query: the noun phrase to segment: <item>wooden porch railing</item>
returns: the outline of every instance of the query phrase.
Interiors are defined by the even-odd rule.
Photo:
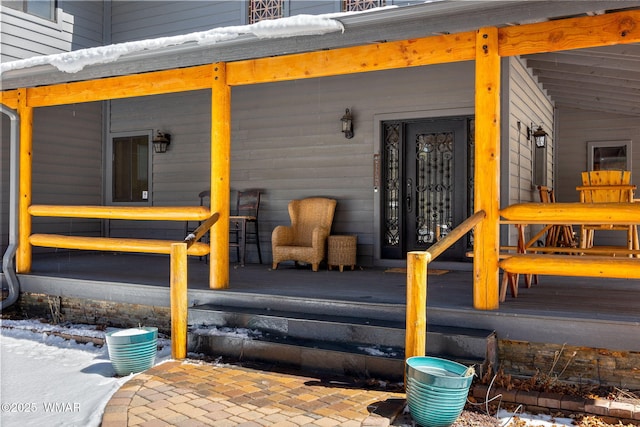
[[[538,249],[529,253],[506,254],[499,262],[500,267],[508,273],[590,277],[623,278],[640,279],[640,259],[627,256],[640,255],[640,251],[616,248],[595,248],[560,249],[566,255],[548,254],[540,254]],[[521,203],[501,209],[502,223],[522,225],[527,224],[572,224],[599,225],[603,224],[620,225],[640,225],[640,203],[602,203],[598,204],[578,203]]]
[[[210,246],[199,241],[220,217],[219,213],[211,214],[209,209],[203,206],[193,207],[141,207],[119,206],[71,206],[31,205],[27,212],[33,216],[136,220],[195,221],[205,221],[181,242],[166,240],[72,236],[49,234],[34,234],[29,237],[29,243],[36,246],[86,250],[170,254],[170,295],[172,359],[182,359],[186,358],[187,346],[188,296],[187,285],[187,255],[202,256],[209,254]]]
[[[409,252],[407,256],[407,292],[406,315],[405,358],[416,356],[424,356],[426,347],[426,334],[427,272],[428,264],[435,259],[447,249],[454,244],[486,217],[485,211],[479,211],[464,221],[426,251],[417,251]]]

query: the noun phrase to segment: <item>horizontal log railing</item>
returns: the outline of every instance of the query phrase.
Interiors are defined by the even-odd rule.
[[[173,207],[142,207],[120,206],[85,206],[63,205],[33,205],[28,208],[29,215],[40,217],[61,217],[129,220],[186,221],[203,221],[210,217],[210,212],[208,208],[202,206],[190,207],[177,206]],[[33,246],[85,250],[170,254],[172,240],[117,238],[61,235],[53,234],[33,234],[29,237],[29,241]],[[196,242],[188,247],[188,255],[195,256],[203,256],[209,254],[210,246],[204,243]]]
[[[416,356],[424,356],[426,349],[426,334],[427,272],[428,264],[435,259],[475,227],[481,221],[486,217],[485,211],[479,211],[464,221],[426,251],[412,251],[407,254],[407,291],[406,316],[405,358]]]
[[[640,224],[640,203],[601,203],[593,204],[577,203],[525,203],[515,204],[502,209],[499,214],[504,218],[503,223],[514,224],[552,224],[556,225],[571,224],[583,224],[587,225],[610,224],[618,225],[635,224]]]
[[[188,292],[187,275],[187,255],[202,256],[209,254],[210,246],[199,241],[219,218],[219,213],[211,214],[209,209],[203,206],[193,207],[141,207],[119,206],[69,206],[33,205],[28,208],[28,213],[33,216],[134,220],[195,221],[203,221],[197,229],[180,242],[167,240],[94,237],[47,234],[32,234],[29,238],[30,244],[37,246],[86,250],[170,254],[170,294],[172,358],[177,359],[185,359],[187,350]]]
[[[28,213],[33,216],[81,218],[113,219],[132,220],[157,220],[180,221],[202,221],[206,219],[211,215],[209,208],[202,206],[173,206],[151,207],[115,206],[64,205],[31,205],[28,209]]]
[[[555,250],[564,252],[568,254],[541,254],[536,250],[526,253],[507,254],[500,259],[499,265],[505,272],[513,274],[531,274],[585,277],[622,278],[640,279],[640,259],[614,256],[623,254],[636,255],[640,252],[636,250],[609,248],[596,248],[580,249],[560,248]],[[580,225],[598,225],[602,224],[623,225],[640,225],[640,203],[600,203],[596,204],[580,203],[523,203],[509,206],[501,210],[502,223],[520,225],[532,224],[557,225],[571,224]],[[575,255],[587,254],[582,256]]]

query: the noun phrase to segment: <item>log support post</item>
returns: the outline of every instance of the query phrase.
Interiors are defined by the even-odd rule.
[[[187,335],[188,313],[188,297],[187,274],[187,243],[171,243],[170,262],[170,296],[171,318],[171,342],[172,358],[178,360],[185,359],[187,354]]]
[[[230,197],[230,176],[231,136],[230,132],[231,110],[231,92],[230,87],[227,83],[225,63],[213,63],[212,90],[211,154],[211,212],[217,212],[221,215],[210,231],[210,243],[211,247],[210,256],[210,289],[224,289],[229,287],[229,227]]]
[[[407,291],[406,316],[405,358],[416,356],[424,356],[426,349],[426,328],[427,324],[426,319],[427,310],[426,306],[427,302],[427,268],[429,257],[427,252],[414,251],[407,254]]]
[[[18,113],[20,117],[19,154],[19,190],[18,213],[18,247],[16,255],[16,271],[19,273],[30,273],[32,264],[32,247],[29,242],[29,238],[32,228],[32,221],[28,209],[32,201],[32,162],[33,140],[33,108],[28,105],[28,89],[24,88],[18,90]]]
[[[500,59],[498,51],[498,31],[496,27],[480,28],[477,34],[476,42],[475,125],[475,145],[474,212],[486,211],[486,218],[476,226],[474,238],[474,261],[473,265],[474,281],[473,300],[474,308],[481,310],[493,310],[499,307],[499,279],[498,256],[499,252],[500,160]]]

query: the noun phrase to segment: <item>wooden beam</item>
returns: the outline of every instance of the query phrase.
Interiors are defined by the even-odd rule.
[[[209,89],[211,85],[211,65],[200,66],[139,74],[48,86],[34,88],[29,90],[28,104],[32,107],[39,107],[108,100],[181,92],[204,89]]]
[[[11,109],[16,110],[18,107],[18,90],[10,90],[6,91],[0,91],[0,103],[6,106]]]
[[[211,103],[212,107],[211,128],[211,167],[210,210],[220,214],[219,220],[211,228],[210,237],[210,289],[224,289],[229,287],[229,227],[230,197],[230,173],[231,139],[230,125],[231,119],[231,89],[227,82],[227,71],[225,63],[217,63],[212,65],[212,92]]]
[[[480,29],[477,33],[476,50],[475,145],[474,212],[484,211],[487,217],[476,226],[474,237],[474,290],[473,294],[474,308],[482,310],[490,310],[497,309],[499,305],[499,290],[498,263],[499,241],[500,173],[500,58],[498,54],[498,30],[493,27]]]
[[[640,11],[633,10],[594,16],[565,19],[525,25],[506,27],[499,29],[499,56],[513,56],[567,50],[622,44],[636,43],[640,42]]]
[[[345,48],[234,62],[227,64],[228,84],[232,86],[339,75],[462,61],[474,60],[475,44],[475,32],[464,32],[451,35],[444,35],[408,40]]]
[[[32,168],[33,164],[32,159],[33,137],[33,108],[28,105],[28,97],[30,89],[18,89],[18,103],[17,108],[20,119],[19,154],[19,185],[18,218],[18,247],[16,255],[16,271],[19,273],[26,273],[30,272],[32,263],[32,247],[28,240],[31,233],[32,227],[31,217],[28,210],[32,200]]]
[[[450,35],[444,35],[369,45],[233,62],[227,64],[228,84],[232,86],[365,72],[462,61],[474,59],[475,39],[474,32],[463,32]],[[540,23],[499,28],[499,56],[511,56],[640,42],[640,11],[626,11],[602,15],[558,20]],[[205,65],[192,67],[33,88],[27,103],[33,107],[58,105],[198,90],[210,88],[211,66]],[[13,109],[16,105],[14,91],[4,91],[1,102]]]

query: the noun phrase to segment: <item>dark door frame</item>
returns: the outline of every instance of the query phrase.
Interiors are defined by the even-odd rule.
[[[375,223],[377,230],[377,238],[374,258],[384,263],[389,260],[406,258],[406,251],[425,249],[436,240],[430,242],[430,236],[415,247],[408,242],[407,233],[410,221],[406,221],[408,208],[407,187],[406,166],[413,167],[409,157],[415,155],[409,151],[413,144],[407,142],[405,132],[409,126],[415,130],[423,127],[435,132],[453,126],[459,127],[456,133],[463,132],[462,139],[457,137],[452,151],[455,161],[455,173],[452,180],[452,226],[456,225],[465,219],[473,202],[468,175],[472,175],[468,165],[472,158],[473,147],[469,145],[473,140],[473,129],[468,126],[473,116],[466,111],[460,111],[461,114],[452,115],[446,114],[434,116],[430,114],[416,117],[380,117],[375,123],[378,130],[379,152],[374,154],[374,189],[377,208],[377,219]],[[464,239],[443,255],[443,260],[447,259],[457,261],[463,260],[470,243],[470,239]],[[385,143],[387,124],[391,126],[391,150],[396,154],[390,154]],[[390,168],[388,160],[394,164]],[[412,197],[416,188],[412,188]]]

